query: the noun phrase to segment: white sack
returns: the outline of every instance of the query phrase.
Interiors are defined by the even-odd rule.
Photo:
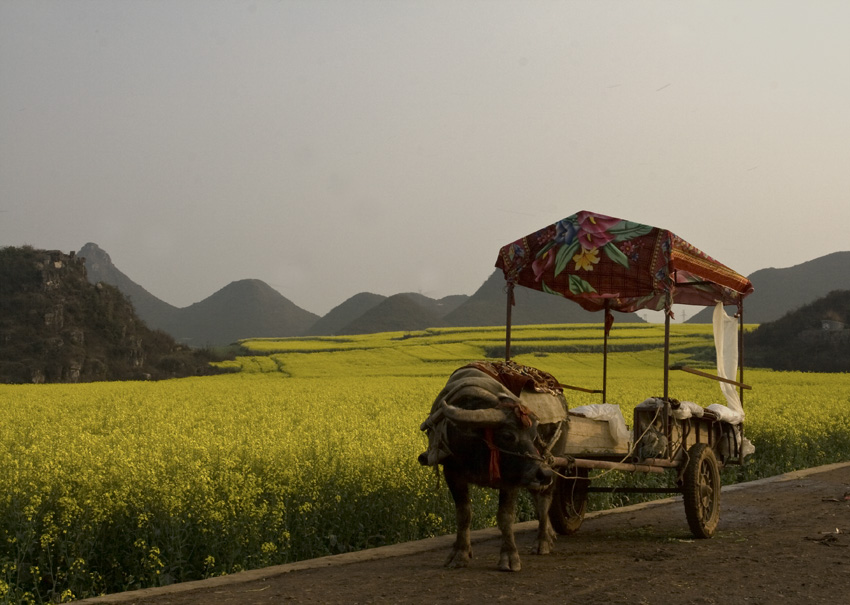
[[[681,401],[678,408],[672,409],[672,416],[678,420],[685,420],[694,417],[702,417],[704,414],[704,408],[696,403],[688,401]],[[664,406],[664,400],[660,398],[649,398],[637,406],[638,409],[657,409]]]
[[[711,404],[706,408],[710,411],[714,412],[720,420],[733,424],[739,424],[743,422],[744,416],[743,412],[738,412],[727,406],[719,404]]]
[[[630,434],[625,423],[620,407],[615,404],[591,404],[570,409],[569,413],[596,420],[605,421],[609,422],[609,428],[612,438],[619,443],[628,442],[630,438]]]
[[[704,414],[704,408],[696,403],[688,401],[681,401],[678,409],[674,409],[672,412],[673,417],[680,420],[684,420],[693,417],[702,417]]]

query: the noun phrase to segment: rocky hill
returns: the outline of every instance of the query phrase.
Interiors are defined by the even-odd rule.
[[[87,243],[78,251],[76,256],[84,260],[89,281],[94,284],[100,282],[117,287],[131,302],[138,316],[144,320],[149,327],[170,332],[170,327],[174,325],[177,321],[178,308],[156,297],[136,283],[116,267],[107,253],[94,243]]]
[[[767,367],[777,370],[828,372],[850,372],[850,290],[838,290],[785,315],[777,320],[761,324],[756,330],[745,334],[745,361],[748,366]]]
[[[209,354],[177,344],[168,334],[150,329],[138,317],[128,299],[115,287],[104,283],[90,284],[83,260],[74,253],[7,247],[0,249],[0,382],[15,383],[70,382],[134,379],[155,379],[209,373],[213,373]]]
[[[769,268],[758,270],[748,276],[754,287],[754,292],[744,301],[744,321],[748,323],[761,324],[777,320],[787,313],[825,296],[833,290],[850,289],[850,251],[841,251],[824,256],[787,268]],[[687,323],[712,323],[712,309],[708,308],[701,311],[689,319]]]

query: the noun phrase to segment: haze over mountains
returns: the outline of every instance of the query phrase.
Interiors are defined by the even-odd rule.
[[[163,330],[182,342],[196,347],[229,344],[243,338],[361,334],[382,331],[403,331],[452,326],[466,327],[504,325],[506,316],[506,298],[504,280],[496,269],[472,296],[454,295],[437,300],[415,293],[402,293],[388,297],[366,292],[351,297],[321,317],[299,307],[259,279],[248,279],[232,282],[206,299],[184,308],[178,308],[155,297],[115,267],[108,254],[93,243],[88,243],[77,253],[85,259],[89,281],[101,281],[115,286],[130,298],[138,314],[150,327]],[[744,316],[747,323],[759,323],[777,318],[787,312],[837,289],[850,289],[850,252],[839,252],[787,269],[763,269],[751,275],[756,292],[748,298]],[[512,322],[516,325],[555,323],[591,323],[600,320],[599,314],[591,314],[554,296],[518,287],[515,292],[516,305],[512,310]],[[635,314],[615,313],[616,322],[644,322]],[[702,321],[703,311],[689,321]]]
[[[318,320],[318,316],[300,308],[262,281],[249,279],[232,282],[206,299],[184,308],[177,308],[159,299],[131,280],[113,264],[108,254],[93,243],[87,243],[78,253],[85,261],[88,278],[93,284],[100,281],[116,286],[130,299],[138,315],[149,327],[169,333],[180,342],[197,347],[228,344],[243,338],[292,336],[302,334]]]

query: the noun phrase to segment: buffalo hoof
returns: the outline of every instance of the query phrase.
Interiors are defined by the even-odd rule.
[[[554,543],[557,537],[551,529],[545,533],[547,533],[546,538],[542,539],[538,538],[535,545],[534,553],[540,555],[546,555],[550,554],[554,547]]]
[[[553,548],[553,543],[549,540],[543,540],[538,542],[533,552],[538,555],[546,555],[550,554]]]
[[[453,568],[462,568],[467,567],[472,557],[472,551],[470,547],[469,549],[453,549],[448,558],[445,564],[446,567]]]
[[[521,570],[521,564],[519,554],[515,551],[505,551],[500,554],[499,570],[506,571],[517,572]]]

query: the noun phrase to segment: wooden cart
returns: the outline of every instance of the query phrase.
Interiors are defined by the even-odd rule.
[[[663,382],[663,397],[649,399],[635,409],[629,440],[614,438],[607,422],[569,413],[567,431],[553,450],[554,464],[559,470],[550,518],[557,533],[570,534],[581,526],[589,492],[682,493],[689,527],[697,538],[712,537],[719,521],[720,469],[727,464],[742,464],[746,454],[743,430],[743,392],[751,387],[743,383],[743,299],[754,290],[749,280],[710,257],[667,230],[583,210],[501,248],[496,265],[503,270],[507,284],[506,360],[510,361],[511,319],[515,285],[526,287],[571,299],[589,311],[604,312],[602,388],[598,390],[561,386],[600,394],[606,403],[608,339],[615,312],[632,312],[642,309],[665,311]],[[714,333],[716,339],[728,341],[717,348],[727,352],[715,375],[684,366],[670,366],[670,327],[673,304],[719,306],[715,313],[723,313],[723,305],[736,306],[737,325],[730,326],[737,342],[730,344],[728,330]],[[724,392],[732,411],[728,414],[677,401],[669,396],[669,378],[672,370],[689,372],[733,386]],[[676,473],[675,488],[597,487],[591,485],[590,469],[609,469],[629,472]]]

